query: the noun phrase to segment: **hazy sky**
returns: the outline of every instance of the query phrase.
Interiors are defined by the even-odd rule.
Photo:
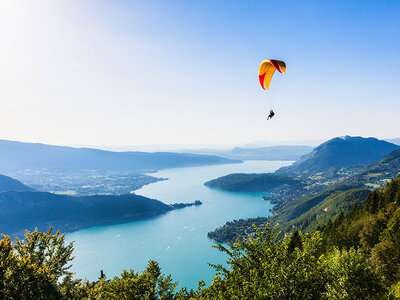
[[[166,0],[152,1],[39,1],[0,0],[0,138],[4,139],[61,144],[124,145],[147,144],[239,144],[255,140],[320,140],[347,134],[387,138],[400,136],[400,1],[298,1],[231,1],[170,1]],[[262,91],[258,81],[258,65],[265,58],[281,59],[287,63],[287,75],[275,74],[268,91]],[[273,107],[277,115],[272,121],[266,121],[267,111]]]

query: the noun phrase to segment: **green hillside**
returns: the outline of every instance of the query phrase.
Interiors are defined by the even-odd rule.
[[[400,150],[395,150],[377,162],[372,164],[362,171],[351,178],[351,179],[355,181],[364,182],[367,186],[375,188],[379,187],[385,184],[393,178],[396,178],[400,172]]]
[[[300,180],[295,179],[285,176],[280,176],[272,174],[249,174],[238,173],[234,174],[230,174],[207,182],[204,184],[209,187],[214,188],[230,191],[251,192],[270,192],[275,188],[287,185],[298,188],[302,188],[303,184]]]
[[[388,284],[399,283],[400,277],[400,176],[393,180],[380,190],[370,193],[366,200],[364,206],[356,206],[346,216],[341,215],[334,221],[329,223],[323,228],[323,232],[328,245],[342,248],[357,247],[370,254],[372,262]]]
[[[300,216],[319,204],[329,197],[331,197],[343,191],[346,191],[360,187],[358,184],[346,183],[341,183],[328,188],[324,191],[315,195],[297,199],[277,208],[274,210],[275,214],[273,218],[274,222],[278,223],[283,224]]]
[[[285,223],[280,223],[285,232],[294,230],[298,230],[312,232],[325,225],[330,220],[335,218],[342,213],[346,213],[351,210],[354,205],[362,205],[370,192],[370,190],[362,189],[353,189],[345,191],[338,191],[328,196],[322,201],[298,217]]]
[[[64,231],[71,231],[92,226],[127,222],[159,215],[170,211],[175,208],[160,201],[132,194],[116,196],[112,195],[102,195],[79,197],[75,197],[63,195],[59,195],[43,192],[20,191],[20,192],[11,191],[0,193],[0,233],[12,235],[22,235],[25,229],[33,230],[36,226],[39,230],[47,230],[50,226]]]

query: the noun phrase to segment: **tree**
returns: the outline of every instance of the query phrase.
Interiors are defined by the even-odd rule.
[[[237,242],[227,248],[221,244],[217,248],[228,255],[229,270],[220,265],[214,266],[218,272],[211,286],[203,291],[202,297],[213,299],[287,299],[295,298],[302,299],[314,299],[319,297],[324,290],[328,276],[327,270],[322,262],[322,242],[319,232],[313,235],[299,234],[299,237],[280,239],[281,233],[276,231],[276,227],[271,227],[268,223],[263,232],[256,228],[256,234],[246,240]],[[301,239],[301,246],[297,247],[290,241],[295,240],[297,245]]]
[[[330,275],[330,279],[327,284],[326,290],[322,296],[325,299],[375,299],[383,297],[386,291],[383,282],[375,271],[366,255],[360,250],[356,250],[353,248],[341,251],[336,248],[332,252],[328,254],[325,260],[325,263]]]
[[[68,263],[72,260],[71,256],[73,248],[71,244],[64,246],[64,236],[57,232],[53,236],[51,227],[46,234],[36,230],[32,232],[26,231],[24,241],[16,238],[15,243],[12,243],[9,236],[2,235],[2,239],[0,243],[0,299],[58,299],[62,296],[58,287],[59,283],[58,280],[63,276],[69,276],[73,274],[67,271],[69,268]]]
[[[105,292],[110,299],[144,299],[148,300],[157,299],[174,299],[174,291],[177,285],[177,282],[172,282],[171,275],[166,276],[162,274],[159,265],[156,261],[150,260],[146,269],[141,275],[131,269],[130,271],[125,270],[121,273],[121,277],[115,277],[105,286]]]

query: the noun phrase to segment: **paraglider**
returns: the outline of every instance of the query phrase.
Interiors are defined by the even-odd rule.
[[[286,73],[286,66],[285,62],[277,60],[270,59],[266,59],[260,64],[259,71],[259,79],[261,86],[264,90],[269,89],[270,82],[275,71],[276,70],[280,73]],[[267,118],[267,120],[271,119],[275,114],[273,110],[270,110],[270,112]]]
[[[271,119],[275,114],[273,110],[271,109],[267,118],[267,120]]]

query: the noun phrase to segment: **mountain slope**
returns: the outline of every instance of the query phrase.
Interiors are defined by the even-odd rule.
[[[387,155],[379,161],[360,169],[358,172],[350,176],[343,178],[343,181],[324,188],[324,190],[305,197],[298,197],[286,203],[281,203],[273,208],[274,213],[274,217],[261,217],[252,219],[229,222],[214,231],[209,233],[209,237],[219,242],[231,242],[240,237],[244,237],[253,232],[252,224],[254,223],[261,227],[268,222],[278,223],[284,232],[296,230],[307,231],[312,231],[327,224],[333,219],[341,215],[349,212],[355,204],[362,205],[373,188],[385,186],[389,182],[396,182],[396,180],[390,180],[399,176],[400,168],[400,150],[395,150]],[[396,179],[398,183],[400,179]]]
[[[273,189],[285,185],[295,186],[301,188],[303,185],[301,181],[289,177],[276,175],[272,174],[249,174],[237,173],[235,174],[231,174],[214,179],[205,183],[206,186],[210,187],[229,191],[252,192],[269,192]]]
[[[223,158],[216,156],[185,153],[180,153],[158,152],[154,153],[138,152],[115,152],[86,148],[78,148],[40,144],[16,142],[14,141],[0,140],[0,172],[4,173],[18,170],[31,169],[35,170],[44,169],[55,171],[73,171],[88,170],[111,171],[129,171],[142,172],[177,167],[193,166],[228,163],[233,163],[238,161]]]
[[[372,184],[372,188],[373,187],[378,187],[373,185],[373,184],[382,185],[389,181],[393,178],[396,178],[400,172],[400,150],[395,150],[383,158],[379,161],[370,165],[359,173],[354,176],[353,179],[354,180],[365,182],[367,184]]]
[[[298,217],[286,223],[284,227],[285,232],[289,231],[293,228],[303,231],[312,232],[328,223],[329,220],[333,220],[342,213],[346,213],[351,210],[354,205],[363,205],[365,200],[371,191],[366,189],[352,189],[350,190],[337,192],[328,196],[324,200],[307,211]]]
[[[336,195],[341,192],[346,191],[353,189],[359,188],[361,186],[359,184],[347,183],[342,183],[334,185],[328,188],[322,192],[315,195],[305,197],[296,199],[274,209],[275,215],[273,218],[276,223],[285,224],[290,221],[300,216],[333,195]]]
[[[10,177],[3,175],[0,174],[0,192],[9,191],[29,191],[34,190],[28,186],[25,185],[19,181]]]
[[[127,222],[148,217],[159,215],[174,209],[172,206],[164,204],[160,201],[132,194],[128,195],[114,196],[109,195],[78,197],[59,195],[43,192],[20,191],[0,192],[0,233],[21,235],[25,229],[32,230],[37,227],[41,230],[46,230],[51,226],[62,231],[71,231],[91,226]]]
[[[296,175],[300,173],[309,173],[325,171],[329,170],[331,168],[337,168],[357,166],[365,166],[381,159],[386,155],[395,150],[400,148],[400,146],[374,138],[367,138],[346,136],[334,138],[316,147],[313,152],[305,156],[292,166],[280,168],[275,174],[290,175]]]

